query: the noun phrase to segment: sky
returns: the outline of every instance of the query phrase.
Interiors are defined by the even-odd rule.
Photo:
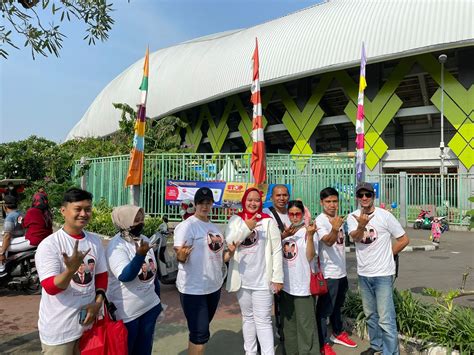
[[[115,0],[112,13],[115,23],[106,42],[96,42],[96,46],[90,46],[82,39],[85,35],[85,26],[77,22],[59,23],[59,18],[54,22],[61,25],[61,31],[66,35],[59,59],[52,55],[46,58],[38,54],[33,61],[30,49],[22,47],[24,40],[20,40],[17,44],[21,49],[8,48],[9,56],[7,60],[0,58],[0,143],[22,140],[34,135],[60,143],[64,141],[67,134],[81,118],[96,97],[107,84],[132,64],[144,57],[147,44],[151,52],[202,36],[229,30],[247,28],[288,14],[315,4],[318,0],[210,0]],[[45,14],[46,21],[51,19],[51,15]],[[137,78],[137,86],[142,78]]]

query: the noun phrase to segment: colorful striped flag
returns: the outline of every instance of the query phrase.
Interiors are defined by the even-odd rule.
[[[141,185],[143,180],[144,145],[144,139],[146,120],[146,105],[148,89],[149,59],[149,50],[147,47],[144,65],[142,82],[139,89],[141,90],[141,99],[135,124],[135,131],[128,173],[125,183],[126,186],[135,185]]]
[[[367,85],[366,80],[366,57],[364,43],[362,43],[362,49],[360,71],[360,76],[358,98],[358,105],[356,121],[356,178],[357,184],[365,180],[365,160],[364,141],[365,137],[364,124],[364,91]]]
[[[260,88],[259,77],[259,65],[258,42],[256,37],[256,44],[253,56],[253,79],[251,89],[251,101],[253,104],[252,137],[253,143],[252,147],[251,168],[255,184],[261,184],[265,182],[267,176],[266,171],[266,161],[265,146],[262,117],[262,108]]]

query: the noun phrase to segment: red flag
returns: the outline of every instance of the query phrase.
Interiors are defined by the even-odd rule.
[[[253,79],[251,89],[251,101],[253,104],[252,137],[253,143],[252,147],[251,168],[255,184],[261,184],[265,182],[267,177],[266,170],[266,161],[265,146],[262,117],[262,108],[260,88],[259,77],[259,64],[258,45],[258,41],[256,37],[256,44],[253,56]]]

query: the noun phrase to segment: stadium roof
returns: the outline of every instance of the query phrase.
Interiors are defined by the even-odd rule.
[[[396,1],[346,0],[330,0],[274,20],[246,29],[225,32],[199,38],[156,51],[150,55],[149,93],[147,107],[147,117],[159,118],[207,102],[250,89],[251,79],[251,58],[257,36],[259,41],[261,86],[265,86],[311,75],[359,65],[362,44],[364,40],[369,64],[417,54],[465,46],[474,45],[474,2],[469,0],[400,0]],[[128,68],[108,84],[96,98],[81,119],[69,133],[66,139],[78,137],[103,136],[117,131],[121,112],[113,108],[112,103],[127,103],[133,106],[139,102],[139,86],[142,76],[143,58]]]

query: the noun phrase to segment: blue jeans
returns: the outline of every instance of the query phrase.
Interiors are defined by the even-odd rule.
[[[399,354],[398,335],[395,309],[393,299],[393,286],[394,276],[367,277],[358,275],[358,277],[364,312],[366,317],[371,348],[378,351],[383,351],[383,355],[394,354]]]
[[[135,355],[151,354],[152,352],[153,341],[155,326],[157,318],[162,310],[162,305],[160,303],[136,319],[126,323],[125,325],[128,331],[128,355]]]

